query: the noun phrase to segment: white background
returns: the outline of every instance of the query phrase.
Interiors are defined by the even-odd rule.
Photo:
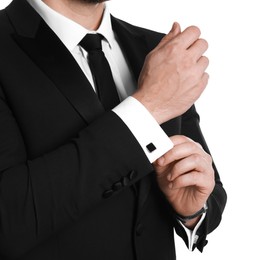
[[[201,0],[158,0],[154,1],[144,0],[112,0],[109,4],[111,12],[116,16],[137,25],[167,33],[171,27],[174,21],[178,21],[183,29],[192,24],[199,26],[202,32],[202,36],[209,42],[209,49],[207,55],[211,61],[208,70],[210,77],[208,87],[197,103],[197,108],[201,116],[201,126],[215,161],[228,194],[228,203],[221,224],[218,229],[208,236],[209,242],[203,253],[187,251],[182,241],[177,236],[177,255],[179,260],[189,259],[194,260],[238,259],[255,260],[256,254],[254,249],[256,240],[254,236],[256,232],[255,222],[256,212],[255,208],[256,190],[254,179],[256,156],[255,150],[256,146],[255,137],[256,133],[255,118],[256,107],[255,103],[256,71],[255,63],[256,59],[256,31],[255,0],[217,0],[213,1]],[[0,9],[6,6],[11,0],[0,0]]]

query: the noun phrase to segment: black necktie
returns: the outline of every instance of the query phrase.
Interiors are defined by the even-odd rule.
[[[89,66],[91,70],[94,80],[99,98],[103,105],[106,110],[110,110],[115,107],[119,103],[119,99],[115,84],[113,78],[110,67],[106,58],[102,50],[101,40],[102,36],[99,34],[88,34],[81,40],[80,44],[88,53],[88,58]]]

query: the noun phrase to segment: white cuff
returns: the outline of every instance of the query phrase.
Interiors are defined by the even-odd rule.
[[[197,243],[198,238],[199,238],[197,234],[196,234],[206,215],[206,213],[202,214],[200,221],[199,221],[193,230],[188,229],[181,221],[179,221],[180,223],[183,227],[188,237],[188,247],[190,251],[193,251],[193,245]]]
[[[145,153],[151,163],[158,159],[173,147],[172,142],[162,129],[157,122],[145,107],[136,99],[132,97],[128,97],[116,107],[113,110],[124,122],[133,134],[141,146]]]

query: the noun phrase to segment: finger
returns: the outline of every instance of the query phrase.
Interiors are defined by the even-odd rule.
[[[175,136],[171,136],[170,139],[173,143],[174,147],[175,146],[179,144],[181,144],[187,142],[194,142],[192,139],[183,135],[173,135]]]
[[[206,156],[205,158],[204,155],[205,154],[193,154],[189,156],[179,161],[178,161],[173,165],[171,173],[167,177],[169,181],[173,181],[174,180],[180,176],[184,174],[186,174],[193,171],[202,172],[208,172],[212,167],[211,163]]]
[[[161,166],[165,166],[169,164],[187,157],[193,154],[200,154],[203,156],[206,154],[201,145],[200,144],[195,142],[190,139],[181,137],[182,138],[176,137],[178,138],[172,138],[172,139],[174,143],[174,147],[168,152],[158,160],[158,161]]]
[[[196,186],[198,191],[202,193],[202,195],[207,195],[207,196],[213,191],[215,184],[214,176],[213,174],[209,174],[207,175],[203,173],[195,171],[180,176],[173,181],[169,183],[169,188],[174,189],[180,189],[188,187]]]
[[[174,21],[172,28],[168,34],[164,36],[162,40],[160,42],[158,46],[161,47],[167,43],[168,42],[175,38],[177,35],[181,33],[181,29],[179,23],[175,22]]]
[[[185,188],[190,186],[194,186],[198,185],[199,173],[197,171],[193,171],[188,174],[185,174],[181,176],[180,177],[175,179],[174,181],[170,182],[170,188],[174,189],[178,189]]]
[[[158,161],[158,160],[154,162],[153,165],[153,166],[155,170],[156,175],[160,177],[166,174],[167,166],[163,167],[162,167]]]
[[[185,49],[187,49],[197,40],[198,40],[201,34],[201,32],[199,28],[195,26],[191,26],[187,28],[176,37],[176,40],[180,42],[180,46]]]
[[[199,94],[200,95],[202,94],[208,83],[209,77],[208,73],[205,72],[209,65],[209,60],[207,57],[203,56],[198,60],[198,61],[195,67],[194,68],[194,75],[198,75],[198,80],[195,86],[196,90]]]
[[[165,182],[166,181],[170,181],[167,179],[168,173],[169,175],[170,170],[172,167],[170,164],[169,167],[166,167],[154,166],[156,176],[159,178],[163,178]]]
[[[207,51],[208,47],[208,42],[206,40],[202,39],[199,39],[197,40],[190,46],[188,50],[190,54],[194,56],[195,61],[198,61],[201,56]]]
[[[207,85],[209,80],[209,74],[205,72],[204,72],[200,81],[197,85],[196,87],[200,89],[201,92],[203,92]]]
[[[203,56],[201,56],[198,61],[197,64],[197,69],[201,70],[203,72],[206,70],[209,65],[209,59],[207,57]]]

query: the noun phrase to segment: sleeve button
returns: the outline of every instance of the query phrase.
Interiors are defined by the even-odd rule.
[[[104,199],[111,197],[114,192],[112,189],[110,190],[108,190],[103,193],[103,198],[106,198]]]
[[[121,183],[122,181],[122,184],[124,187],[129,185],[130,181],[128,177],[123,177]]]
[[[115,182],[117,183],[113,184],[113,189],[114,191],[118,191],[118,190],[122,189],[123,185],[121,182]]]
[[[131,180],[131,181],[135,179],[136,178],[138,174],[137,175],[137,171],[133,170],[129,173],[129,180]]]

